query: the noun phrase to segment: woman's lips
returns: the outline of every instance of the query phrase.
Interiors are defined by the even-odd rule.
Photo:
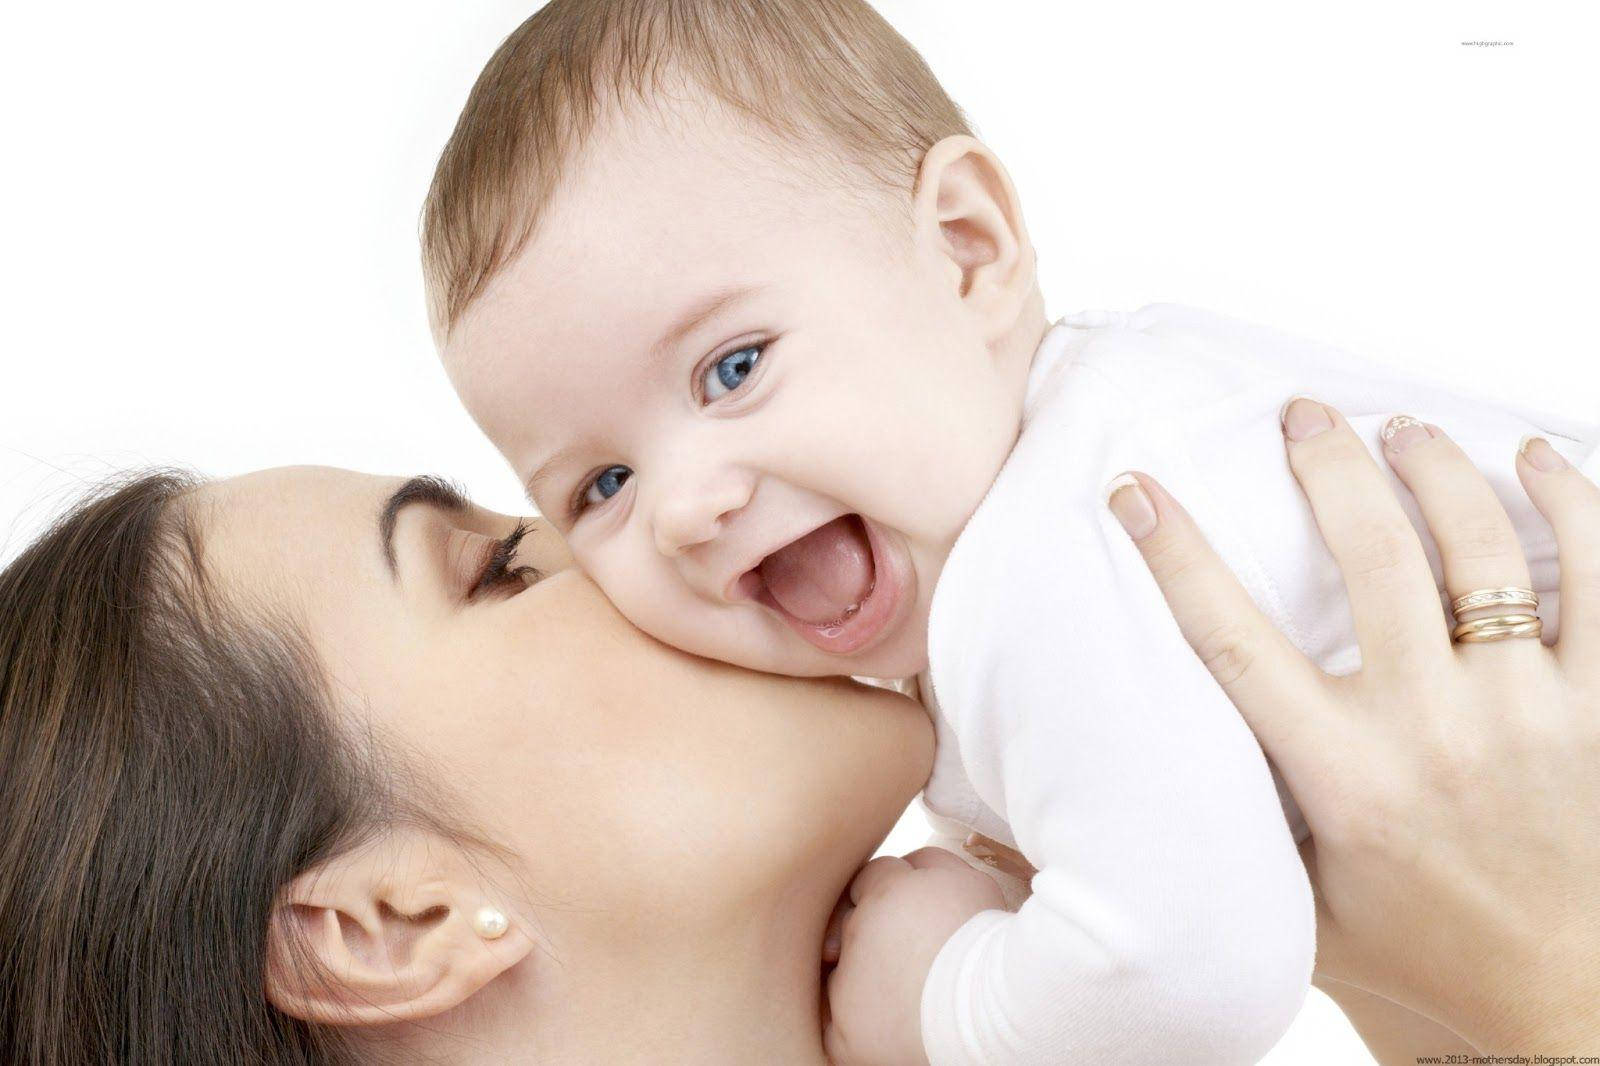
[[[909,566],[872,522],[859,515],[847,515],[815,530],[768,557],[740,580],[740,588],[775,614],[808,643],[833,655],[857,653],[884,636],[899,617],[909,577]],[[838,564],[844,572],[812,576],[813,588],[801,590],[795,568],[828,563]],[[783,589],[784,599],[812,618],[827,617],[823,623],[804,618],[785,606],[768,586],[765,574],[771,574]],[[842,522],[853,529],[837,528]]]

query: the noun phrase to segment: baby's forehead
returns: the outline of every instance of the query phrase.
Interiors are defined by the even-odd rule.
[[[558,263],[595,255],[622,257],[634,268],[681,270],[698,251],[718,250],[725,255],[733,247],[880,217],[893,191],[863,166],[835,158],[810,140],[786,141],[751,123],[727,117],[722,108],[694,114],[630,114],[597,129],[591,142],[569,163],[542,209],[537,230],[523,251],[534,260]]]
[[[522,239],[510,241],[516,249],[464,311],[463,319],[505,318],[524,328],[533,315],[556,325],[616,311],[619,303],[662,310],[747,274],[774,266],[796,245],[830,240],[863,256],[874,242],[860,240],[862,233],[883,229],[887,202],[910,192],[886,188],[881,177],[812,146],[809,151],[722,107],[682,105],[612,110],[558,174],[539,211],[535,228]]]
[[[596,224],[630,223],[625,245],[676,221],[679,207],[692,217],[706,203],[753,230],[763,203],[793,217],[813,197],[836,209],[873,190],[907,196],[926,150],[942,138],[972,130],[912,47],[869,4],[782,0],[750,4],[695,0],[671,4],[606,2],[546,5],[509,36],[482,72],[440,161],[423,210],[424,270],[434,335],[447,335],[528,230],[542,228],[549,201],[562,197],[573,204],[572,232],[593,234]],[[629,210],[649,202],[648,221]]]
[[[533,246],[508,267],[466,311],[441,350],[447,372],[470,408],[477,404],[600,385],[589,376],[624,369],[648,372],[682,342],[693,342],[701,325],[711,327],[763,302],[770,312],[794,286],[804,251],[790,242],[788,258],[773,251],[770,229],[765,242],[743,235],[721,244],[717,238],[654,243],[640,255],[625,250],[597,251],[591,242],[570,253],[555,240]]]
[[[786,292],[799,292],[844,259],[862,260],[883,255],[883,242],[862,237],[863,231],[884,225],[855,194],[780,174],[757,155],[705,153],[694,142],[670,141],[645,145],[601,147],[568,179],[571,187],[552,200],[535,233],[465,310],[443,348],[445,367],[470,412],[504,454],[533,447],[525,413],[536,408],[542,417],[564,423],[574,414],[562,408],[574,390],[601,387],[594,375],[649,371],[676,323],[743,290],[766,292],[770,308]],[[658,151],[673,158],[672,165],[650,166]],[[608,415],[598,411],[584,417],[591,426]]]

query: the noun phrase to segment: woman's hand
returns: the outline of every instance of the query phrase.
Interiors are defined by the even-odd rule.
[[[1318,973],[1367,989],[1448,1025],[1483,1052],[1600,1053],[1600,492],[1542,440],[1530,440],[1516,463],[1525,488],[1556,533],[1561,563],[1560,641],[1553,649],[1527,637],[1475,644],[1454,643],[1421,543],[1368,451],[1337,411],[1301,398],[1285,411],[1289,460],[1346,580],[1363,662],[1359,674],[1336,678],[1322,673],[1269,624],[1176,502],[1146,475],[1113,493],[1111,507],[1136,541],[1189,642],[1239,708],[1292,790],[1314,835],[1302,850],[1318,893]],[[1507,516],[1487,482],[1439,429],[1398,418],[1386,432],[1385,456],[1416,499],[1439,547],[1449,594],[1530,584],[1527,566]]]

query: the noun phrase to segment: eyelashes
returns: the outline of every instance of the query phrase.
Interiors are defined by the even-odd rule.
[[[530,527],[524,522],[519,522],[515,529],[506,537],[496,542],[484,562],[467,596],[469,602],[484,593],[509,584],[526,585],[529,578],[536,580],[541,576],[536,568],[529,566],[511,566],[521,542],[530,531]]]

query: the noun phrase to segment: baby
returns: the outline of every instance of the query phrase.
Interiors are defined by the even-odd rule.
[[[1361,366],[1346,354],[1175,305],[1048,319],[1017,190],[911,47],[861,0],[554,0],[507,39],[480,76],[442,158],[424,211],[424,258],[433,323],[454,387],[585,569],[630,620],[663,641],[700,655],[786,675],[920,676],[939,745],[925,800],[935,813],[1020,850],[1037,869],[1030,898],[1011,914],[953,879],[902,877],[861,895],[830,987],[831,1045],[841,1063],[1254,1062],[1298,1012],[1312,970],[1315,909],[1295,839],[1305,834],[1247,727],[1184,643],[1136,551],[1103,502],[1107,484],[1130,467],[1149,471],[1185,503],[1266,612],[1326,670],[1353,671],[1359,658],[1338,575],[1281,457],[1280,406],[1301,392],[1337,407],[1374,446],[1408,447],[1442,424],[1505,491],[1553,625],[1554,545],[1508,473],[1516,441],[1537,432],[1575,460],[1593,450],[1593,430],[1503,411]],[[1323,405],[1304,399],[1288,411],[1291,434],[1328,426]]]

